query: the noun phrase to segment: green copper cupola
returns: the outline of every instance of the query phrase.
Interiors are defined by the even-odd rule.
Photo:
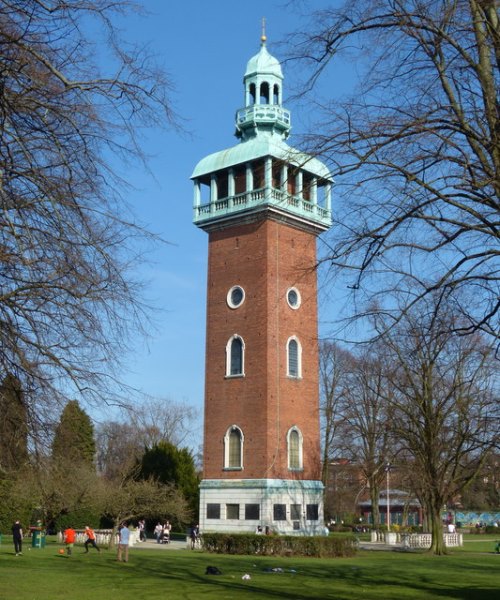
[[[331,176],[326,166],[319,160],[287,145],[286,141],[291,129],[291,112],[283,107],[283,75],[280,62],[267,51],[265,34],[263,35],[259,52],[248,61],[243,80],[244,88],[244,106],[236,111],[236,136],[240,141],[237,145],[203,158],[196,166],[191,177],[194,183],[194,224],[207,231],[231,225],[236,221],[246,222],[264,217],[277,219],[319,233],[331,227]]]
[[[236,136],[244,140],[256,136],[258,132],[277,133],[285,139],[288,137],[291,126],[290,112],[282,107],[282,90],[283,76],[280,63],[267,51],[265,34],[261,39],[261,50],[249,60],[244,77],[245,99],[245,106],[236,112]]]

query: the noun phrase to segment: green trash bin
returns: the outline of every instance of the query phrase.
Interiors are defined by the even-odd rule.
[[[32,548],[44,548],[46,543],[45,531],[44,531],[37,529],[33,529],[32,532]]]

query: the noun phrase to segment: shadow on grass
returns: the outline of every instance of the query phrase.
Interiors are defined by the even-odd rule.
[[[492,578],[496,575],[489,566],[481,564],[477,561],[455,560],[445,557],[420,556],[420,560],[410,557],[398,561],[388,554],[375,557],[367,556],[354,559],[321,560],[317,559],[278,559],[274,561],[268,557],[234,557],[198,553],[185,555],[150,557],[137,565],[140,577],[164,579],[166,588],[170,584],[174,589],[190,586],[192,591],[211,592],[214,597],[243,597],[250,595],[272,598],[289,598],[295,600],[308,598],[323,599],[352,600],[360,598],[400,599],[407,598],[450,598],[464,600],[496,600],[498,596],[498,575],[496,585]],[[205,575],[206,566],[215,566],[223,573],[219,576]],[[266,572],[275,566],[284,569],[281,573]],[[240,580],[246,572],[252,578],[247,581]],[[480,580],[491,579],[491,586]]]
[[[37,589],[37,600],[65,600],[67,589],[79,589],[78,600],[108,600],[116,596],[122,600],[158,598],[220,600],[227,598],[259,598],[301,600],[310,599],[361,600],[477,600],[496,600],[500,583],[498,572],[500,556],[479,557],[461,554],[442,557],[375,552],[362,552],[352,559],[304,559],[214,555],[183,550],[142,550],[131,548],[129,564],[118,563],[114,552],[104,551],[100,554],[85,554],[82,548],[76,547],[72,557],[60,556],[56,545],[40,551],[33,550],[25,560],[0,549],[2,576],[1,592],[7,590],[6,600],[32,600],[32,589]],[[207,566],[215,566],[223,573],[219,576],[205,575]],[[274,567],[282,568],[283,572],[267,572]],[[241,579],[246,572],[252,578],[246,581]]]

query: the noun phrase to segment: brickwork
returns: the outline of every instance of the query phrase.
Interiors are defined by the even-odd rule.
[[[316,259],[316,239],[314,234],[268,218],[252,223],[236,225],[209,233],[206,361],[204,479],[239,479],[276,478],[319,479],[318,357],[317,352],[317,287],[314,267]],[[231,424],[240,427],[244,435],[243,470],[224,470],[224,436]],[[244,377],[226,377],[226,344],[234,334],[241,336],[245,345]],[[303,470],[295,472],[288,470],[286,433],[295,424],[303,434]],[[296,335],[302,347],[302,377],[298,379],[287,377],[287,339]],[[235,285],[240,285],[245,291],[245,302],[234,310],[227,305],[227,292]],[[295,287],[301,294],[301,307],[297,310],[291,309],[286,300],[287,289]]]

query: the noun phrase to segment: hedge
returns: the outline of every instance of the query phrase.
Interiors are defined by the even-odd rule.
[[[202,537],[202,548],[209,552],[223,554],[234,554],[245,555],[252,554],[280,556],[329,557],[352,557],[356,552],[357,540],[352,536],[335,536],[315,537],[263,535],[246,534],[210,533],[204,533]]]

